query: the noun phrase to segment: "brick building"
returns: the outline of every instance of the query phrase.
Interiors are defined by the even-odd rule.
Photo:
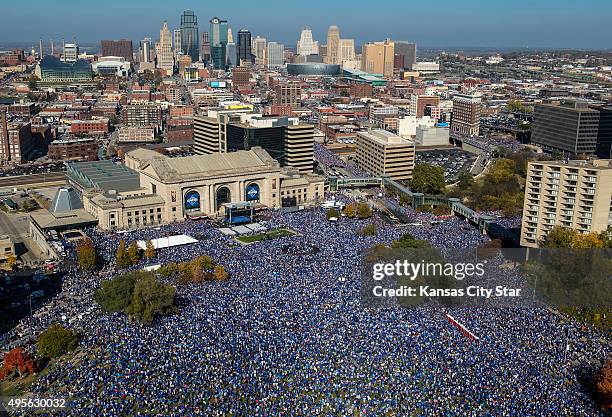
[[[70,138],[66,139],[59,139],[54,141],[49,145],[48,152],[48,158],[55,160],[88,160],[90,161],[97,160],[98,148],[98,144],[94,139],[88,138]]]

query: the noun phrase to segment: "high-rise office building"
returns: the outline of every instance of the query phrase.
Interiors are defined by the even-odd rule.
[[[538,247],[553,227],[560,226],[573,229],[581,233],[602,232],[612,225],[612,165],[609,159],[587,161],[581,160],[559,161],[528,161],[520,244],[527,247]]]
[[[228,42],[227,45],[226,49],[227,65],[228,66],[232,68],[237,66],[238,64],[238,58],[237,45],[233,42]]]
[[[226,56],[228,39],[228,24],[226,20],[222,20],[217,17],[213,17],[210,21],[210,30],[209,34],[210,38],[211,58],[214,69],[225,69],[227,60]]]
[[[409,70],[412,69],[412,65],[416,63],[416,44],[404,41],[394,41],[394,51],[396,58],[396,62],[401,63],[401,66],[396,66],[396,68]]]
[[[587,102],[566,100],[559,105],[549,104],[536,104],[534,108],[531,142],[549,151],[559,151],[571,156],[576,156],[582,154],[590,155],[596,153],[600,123],[600,111],[590,107]],[[609,157],[609,152],[603,154],[602,157]]]
[[[266,38],[261,37],[257,36],[253,42],[253,53],[255,56],[255,63],[259,65],[264,65],[266,52],[267,44]]]
[[[254,61],[254,57],[252,53],[252,39],[251,32],[246,29],[242,29],[238,32],[237,55],[237,59],[238,65],[243,65],[252,64]]]
[[[299,107],[301,104],[301,82],[297,81],[287,81],[289,82],[281,83],[275,85],[275,93],[274,104],[278,106],[289,106],[293,108]]]
[[[264,117],[257,115],[242,115],[238,113],[224,112],[215,113],[209,112],[208,116],[195,116],[194,121],[194,148],[197,154],[208,154],[220,152],[233,152],[241,150],[248,150],[253,147],[260,146],[282,165],[296,168],[302,173],[312,173],[314,157],[314,125],[300,123],[298,118],[276,117]]]
[[[199,60],[200,51],[199,48],[199,37],[197,16],[195,14],[192,10],[185,10],[181,16],[181,44],[180,46],[183,54],[191,56],[192,61],[195,62]],[[176,46],[175,49],[179,50]]]
[[[450,130],[452,132],[458,133],[462,135],[475,136],[479,135],[480,118],[482,106],[481,97],[477,95],[463,94],[456,94],[453,98],[453,107]]]
[[[296,50],[298,55],[302,56],[306,56],[316,54],[318,54],[318,46],[314,40],[313,41],[312,30],[308,26],[302,29],[299,41],[298,41]]]
[[[151,48],[151,39],[149,38],[145,38],[141,41],[140,46],[140,62],[150,63],[153,62],[154,57],[153,56],[153,52]]]
[[[126,61],[133,62],[133,50],[132,41],[127,39],[123,39],[119,40],[101,40],[101,56],[110,56],[123,57]]]
[[[207,31],[203,31],[202,33],[201,31],[200,53],[200,60],[207,64],[210,60],[210,43],[209,32]]]
[[[173,73],[174,63],[172,47],[172,35],[168,27],[167,22],[164,22],[161,30],[160,31],[160,36],[159,41],[156,45],[157,64],[157,68],[165,70],[166,74],[170,75]]]
[[[393,76],[394,54],[394,43],[388,39],[383,42],[376,42],[364,44],[362,47],[361,66],[362,70],[371,74],[379,74],[387,78],[391,78]]]
[[[266,57],[265,61],[268,68],[276,68],[281,67],[284,63],[284,45],[276,42],[268,42],[266,50]]]
[[[183,54],[181,45],[181,41],[182,33],[180,29],[176,29],[174,30],[173,31],[173,48],[174,56],[175,60],[178,60],[178,55],[179,55]]]
[[[410,98],[411,99],[410,106],[410,114],[419,118],[423,117],[425,114],[425,110],[427,106],[438,106],[440,102],[440,98],[437,96],[430,96],[426,95],[412,94]]]
[[[355,60],[355,47],[353,39],[340,39],[338,46],[338,56],[337,63],[343,66],[347,62],[351,62]]]
[[[68,43],[64,44],[63,53],[63,61],[66,62],[75,62],[78,60],[79,50],[78,44],[76,42],[72,43]]]
[[[340,35],[339,28],[334,25],[329,27],[327,35],[327,53],[324,60],[327,63],[334,64],[338,64],[338,48],[340,39]]]

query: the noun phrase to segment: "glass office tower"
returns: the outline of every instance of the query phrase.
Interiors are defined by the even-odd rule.
[[[192,10],[185,10],[181,16],[181,49],[183,54],[191,56],[192,62],[199,61],[199,38],[197,17]]]

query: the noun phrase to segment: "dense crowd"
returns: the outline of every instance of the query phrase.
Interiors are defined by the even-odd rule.
[[[62,292],[41,317],[23,321],[14,332],[3,336],[3,348],[21,332],[36,334],[56,319],[83,333],[82,351],[75,360],[63,360],[33,386],[35,397],[70,397],[72,408],[52,415],[75,416],[280,416],[311,415],[544,416],[602,416],[579,381],[580,373],[590,368],[585,358],[601,360],[609,353],[607,345],[590,330],[565,322],[543,308],[503,309],[451,309],[451,313],[481,338],[471,342],[446,320],[442,310],[431,308],[372,308],[360,300],[360,254],[377,243],[389,244],[407,231],[441,248],[472,248],[486,238],[470,225],[453,217],[435,225],[426,221],[420,226],[396,227],[376,216],[368,220],[342,218],[336,223],[327,222],[322,209],[291,213],[271,212],[267,220],[272,227],[286,226],[300,234],[241,246],[219,232],[211,223],[191,221],[119,234],[90,233],[107,266],[98,274],[85,274],[73,268],[68,271]],[[206,253],[231,272],[230,280],[178,286],[179,314],[158,319],[151,327],[141,326],[118,314],[102,314],[91,298],[100,281],[118,273],[112,260],[119,241],[157,238],[182,233],[197,237],[198,243],[159,250],[153,263],[187,260]],[[358,236],[356,230],[373,221],[377,226],[377,236]],[[430,215],[413,213],[427,221]],[[517,279],[510,270],[507,279]]]

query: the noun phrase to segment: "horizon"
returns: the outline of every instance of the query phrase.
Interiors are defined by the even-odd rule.
[[[180,14],[185,10],[193,10],[197,16],[199,31],[208,30],[208,20],[216,15],[227,20],[234,33],[243,28],[249,29],[254,37],[259,36],[294,47],[304,26],[310,26],[315,40],[324,45],[327,29],[331,25],[338,25],[342,38],[353,38],[357,45],[386,38],[411,41],[424,48],[465,48],[601,50],[610,50],[609,39],[612,39],[612,29],[606,19],[612,12],[612,4],[597,0],[588,0],[586,5],[582,2],[543,0],[537,3],[520,0],[511,5],[491,4],[481,0],[468,0],[458,7],[450,0],[440,0],[438,10],[432,10],[428,5],[405,2],[398,5],[390,0],[380,0],[375,7],[362,0],[329,4],[319,0],[313,0],[306,5],[288,5],[276,0],[257,5],[241,0],[215,8],[192,0],[171,4],[157,0],[148,1],[136,0],[127,4],[114,0],[85,7],[74,0],[63,0],[61,7],[37,0],[26,0],[19,3],[3,5],[7,23],[0,27],[0,44],[35,42],[77,38],[80,44],[97,43],[102,39],[130,39],[135,43],[146,37],[156,40],[165,19],[172,30],[179,26]],[[28,22],[31,29],[23,29],[23,21]],[[286,10],[278,20],[278,11]],[[335,17],[321,19],[320,14]],[[482,39],[487,39],[488,46],[482,44]],[[362,13],[362,9],[367,6],[367,13]],[[75,14],[82,17],[74,21]]]

